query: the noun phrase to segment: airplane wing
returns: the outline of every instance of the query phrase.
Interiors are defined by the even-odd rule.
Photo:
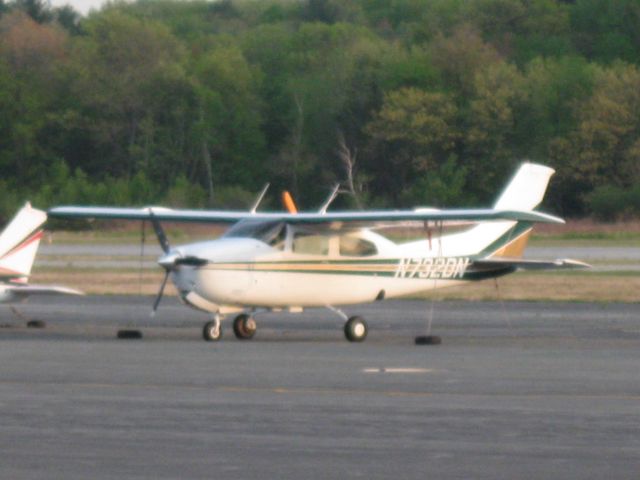
[[[559,259],[551,261],[541,260],[531,260],[518,258],[497,257],[478,260],[473,261],[474,266],[481,268],[491,269],[507,267],[511,267],[522,270],[537,270],[560,269],[572,269],[591,268],[591,265],[580,261],[569,259]]]
[[[484,209],[457,209],[435,210],[429,209],[403,210],[350,211],[319,213],[254,212],[203,210],[177,210],[160,207],[128,208],[68,206],[59,206],[48,210],[49,218],[72,219],[104,219],[149,220],[152,216],[161,221],[213,223],[233,223],[243,220],[266,221],[280,221],[292,224],[307,225],[325,225],[330,229],[340,229],[347,223],[352,229],[354,224],[362,225],[362,227],[375,228],[378,224],[387,225],[391,222],[422,221],[449,223],[464,221],[469,222],[492,221],[517,221],[543,223],[565,223],[562,219],[542,212],[518,210]]]
[[[27,284],[23,285],[3,285],[2,290],[6,292],[9,292],[15,295],[24,297],[32,295],[55,295],[59,294],[74,295],[84,295],[84,293],[78,290],[72,289],[67,287],[51,285],[36,285]]]

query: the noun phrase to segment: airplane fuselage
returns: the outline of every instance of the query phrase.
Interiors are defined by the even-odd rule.
[[[315,246],[297,245],[289,240],[278,248],[253,238],[228,238],[177,247],[170,252],[167,257],[207,259],[203,265],[178,265],[170,275],[183,300],[198,309],[217,312],[222,307],[279,308],[331,306],[354,304],[418,293],[437,288],[449,287],[489,276],[488,272],[479,272],[473,265],[473,255],[444,256],[435,248],[425,248],[423,256],[416,253],[415,249],[405,249],[370,231],[349,234],[347,240],[338,236],[328,240],[319,253],[297,253],[295,248],[311,250]],[[368,248],[362,256],[340,255],[340,243],[359,242]],[[496,270],[489,274],[495,276],[506,272]]]

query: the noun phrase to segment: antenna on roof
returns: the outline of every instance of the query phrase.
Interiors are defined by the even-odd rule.
[[[330,195],[322,206],[319,211],[319,213],[323,215],[326,214],[327,209],[336,197],[341,184],[337,183],[334,187]]]
[[[259,205],[263,199],[270,185],[270,183],[266,183],[257,198],[249,212],[252,214],[255,214],[257,209]]]

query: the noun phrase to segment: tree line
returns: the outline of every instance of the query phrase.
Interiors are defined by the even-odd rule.
[[[337,182],[343,192],[336,204],[345,208],[490,205],[517,165],[527,158],[556,168],[546,203],[553,212],[569,216],[599,215],[608,218],[640,213],[640,4],[635,0],[305,0],[141,0],[131,3],[112,2],[84,17],[70,7],[52,8],[43,0],[0,1],[0,214],[6,218],[26,198],[41,207],[65,203],[124,205],[164,204],[176,207],[245,208],[267,180],[274,190],[289,189],[304,208],[318,206]]]

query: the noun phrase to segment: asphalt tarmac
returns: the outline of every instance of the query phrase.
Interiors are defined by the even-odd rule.
[[[392,301],[346,308],[347,314],[363,314],[370,326],[369,338],[362,344],[348,344],[341,333],[342,321],[329,311],[316,310],[299,314],[258,314],[259,331],[253,341],[236,341],[228,324],[222,341],[214,344],[200,340],[200,329],[206,317],[166,297],[155,320],[149,317],[151,297],[36,298],[18,308],[24,315],[46,321],[46,329],[31,329],[2,306],[0,337],[0,478],[15,479],[201,479],[415,479],[638,479],[640,474],[640,307],[631,304],[495,303]],[[432,311],[433,331],[443,338],[442,346],[415,346],[413,337],[424,333]],[[117,340],[116,333],[119,328],[141,329],[143,340]]]

